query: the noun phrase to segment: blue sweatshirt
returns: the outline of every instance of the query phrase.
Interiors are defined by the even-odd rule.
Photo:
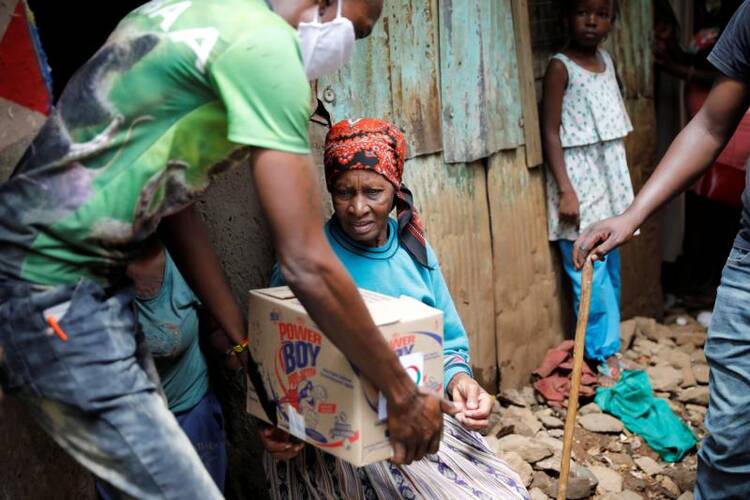
[[[345,234],[334,217],[325,226],[325,232],[334,251],[358,287],[394,297],[406,295],[444,312],[444,387],[447,388],[449,382],[457,373],[462,372],[472,375],[469,360],[469,347],[467,335],[447,287],[434,252],[429,245],[427,249],[429,269],[419,265],[401,245],[397,237],[397,222],[389,217],[389,237],[382,247],[367,247],[353,240]],[[285,282],[276,264],[273,270],[271,281],[271,286],[282,286]]]

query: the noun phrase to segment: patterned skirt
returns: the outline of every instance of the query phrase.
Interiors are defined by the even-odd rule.
[[[518,475],[492,452],[480,434],[465,429],[452,417],[445,416],[443,437],[439,452],[406,466],[396,466],[386,460],[359,468],[310,446],[306,446],[299,456],[289,461],[276,461],[266,452],[264,458],[264,465],[272,498],[285,500],[310,499],[360,499],[364,500],[409,499],[461,499],[468,498],[491,499],[529,499],[528,493]]]

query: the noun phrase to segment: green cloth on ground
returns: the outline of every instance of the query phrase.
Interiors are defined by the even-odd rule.
[[[655,398],[646,371],[625,370],[616,385],[608,388],[602,387],[597,388],[595,402],[602,410],[615,416],[622,421],[628,430],[642,437],[653,450],[657,452],[664,461],[673,462],[681,460],[688,451],[695,447],[697,441],[695,436],[685,423],[674,414],[665,400]]]

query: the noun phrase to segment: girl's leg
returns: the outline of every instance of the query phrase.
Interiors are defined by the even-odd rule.
[[[617,249],[607,254],[605,263],[607,270],[609,281],[613,292],[613,296],[607,306],[608,310],[608,330],[607,345],[611,347],[607,351],[607,358],[620,351],[621,297],[621,267],[620,250]]]
[[[588,324],[586,332],[586,358],[598,361],[604,361],[619,350],[620,338],[619,324],[620,320],[618,297],[619,293],[615,288],[610,278],[607,262],[595,262],[592,287],[592,293]],[[575,268],[572,257],[573,241],[559,240],[558,244],[561,250],[564,270],[571,280],[574,296],[574,311],[577,316],[580,301],[581,285],[581,272]]]
[[[621,255],[619,249],[615,249],[607,254],[606,262],[610,280],[614,291],[616,300],[618,305],[621,304]]]

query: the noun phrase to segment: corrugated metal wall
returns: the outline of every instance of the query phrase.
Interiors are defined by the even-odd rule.
[[[607,47],[616,61],[627,108],[634,126],[634,132],[626,138],[628,161],[634,188],[637,192],[656,166],[656,119],[653,94],[654,89],[652,51],[651,47],[653,14],[651,1],[639,0],[620,1],[621,14]],[[655,216],[641,227],[641,235],[623,248],[622,257],[622,278],[623,282],[622,313],[625,318],[640,315],[660,317],[663,313],[663,301],[660,278],[661,266],[659,219]]]

